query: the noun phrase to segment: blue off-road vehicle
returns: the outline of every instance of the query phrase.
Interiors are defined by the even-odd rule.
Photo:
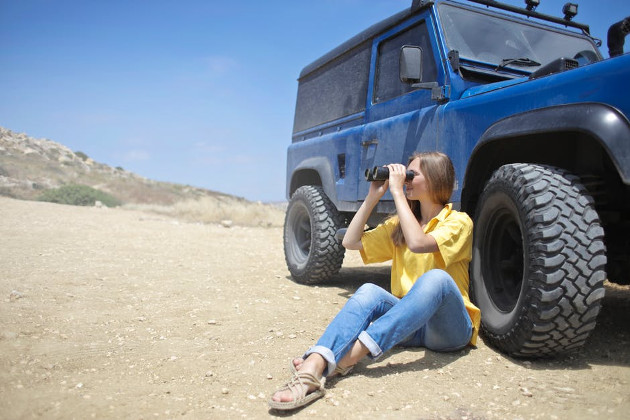
[[[313,284],[331,279],[340,270],[344,255],[338,233],[345,226],[367,193],[366,169],[393,162],[405,163],[412,152],[438,150],[451,156],[458,176],[452,201],[475,220],[473,260],[471,264],[471,297],[482,310],[482,327],[486,340],[511,355],[532,357],[558,354],[583,345],[596,322],[605,290],[604,281],[628,283],[630,267],[630,55],[623,55],[624,36],[630,31],[630,17],[612,26],[609,33],[610,58],[604,59],[587,26],[572,20],[577,5],[566,4],[563,18],[536,13],[537,0],[528,0],[523,8],[488,0],[472,0],[467,2],[414,0],[410,8],[377,23],[304,68],[300,74],[292,140],[287,157],[287,195],[290,199],[284,229],[285,258],[294,281]],[[387,194],[369,222],[372,227],[395,209]]]

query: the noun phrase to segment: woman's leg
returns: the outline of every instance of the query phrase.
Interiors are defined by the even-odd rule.
[[[442,270],[431,270],[419,278],[409,292],[390,310],[371,324],[366,330],[360,333],[358,338],[369,350],[372,358],[377,358],[397,344],[419,346],[424,346],[432,350],[445,351],[464,347],[468,342],[472,333],[472,325],[464,305],[463,299],[454,281],[449,274]]]
[[[333,372],[337,364],[352,347],[360,333],[366,329],[369,325],[396,305],[400,300],[382,288],[373,284],[368,283],[361,286],[348,301],[328,326],[318,342],[303,355],[306,360],[310,354],[316,353],[322,356],[328,364],[322,373],[325,377]]]
[[[315,346],[311,347],[305,354],[300,366],[295,368],[300,372],[309,373],[318,378],[328,375],[334,371],[338,361],[348,354],[347,359],[357,361],[368,353],[367,349],[357,341],[357,336],[374,320],[393,307],[400,300],[378,286],[369,283],[361,286],[347,302],[329,325]],[[290,390],[283,390],[275,393],[272,397],[272,401],[292,401],[293,395]],[[306,394],[314,389],[305,389]]]

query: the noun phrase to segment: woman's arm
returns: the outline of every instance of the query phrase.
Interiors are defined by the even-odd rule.
[[[420,223],[409,207],[403,188],[406,175],[406,169],[405,165],[393,164],[388,166],[390,175],[389,178],[390,189],[396,208],[407,247],[411,251],[415,253],[429,253],[438,252],[439,250],[436,240],[432,236],[425,233]]]
[[[364,232],[364,228],[374,208],[388,189],[388,181],[383,182],[371,182],[369,191],[367,196],[357,212],[354,216],[349,225],[343,239],[342,244],[346,249],[355,250],[362,250],[363,248],[361,238]]]

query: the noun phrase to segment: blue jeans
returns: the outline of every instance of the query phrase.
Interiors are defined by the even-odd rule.
[[[372,359],[377,359],[385,352],[397,345],[408,347],[423,347],[436,351],[453,351],[463,348],[469,343],[472,333],[472,324],[457,286],[449,274],[442,270],[430,270],[419,278],[405,296],[399,299],[382,288],[373,284],[365,284],[360,287],[331,322],[315,346],[311,347],[303,356],[305,358],[312,353],[319,353],[328,363],[323,375],[327,376],[333,372],[338,362],[351,348],[357,339],[366,346]]]

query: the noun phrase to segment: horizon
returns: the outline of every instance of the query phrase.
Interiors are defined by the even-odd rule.
[[[194,0],[178,3],[166,1],[124,1],[98,2],[33,0],[0,3],[0,43],[5,61],[0,69],[0,88],[6,98],[0,105],[0,126],[13,132],[54,141],[112,167],[119,167],[152,180],[193,186],[245,198],[250,201],[285,202],[286,150],[291,141],[298,76],[302,68],[364,29],[410,6],[411,0],[327,0],[312,2],[278,0],[267,2],[225,2]],[[610,25],[630,15],[630,1],[605,0],[597,2],[579,2],[577,21],[591,25],[591,35],[602,40],[601,53],[607,59],[606,31]],[[542,0],[537,12],[559,16],[565,0]],[[523,0],[503,0],[509,4],[524,7]]]

